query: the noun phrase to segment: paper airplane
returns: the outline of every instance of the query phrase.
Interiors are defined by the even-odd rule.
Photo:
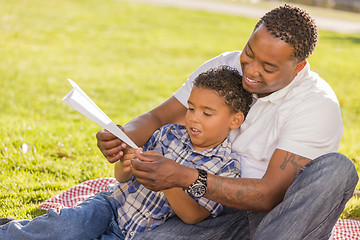
[[[73,80],[67,79],[74,88],[62,99],[62,101],[82,114],[102,127],[106,129],[124,142],[129,146],[135,149],[138,149],[138,146],[119,128],[86,94]]]

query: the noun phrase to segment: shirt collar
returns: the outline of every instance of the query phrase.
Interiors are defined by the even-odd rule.
[[[204,150],[194,150],[188,133],[186,130],[185,126],[180,125],[182,126],[178,128],[173,128],[172,131],[175,137],[186,146],[186,150],[192,151],[192,152],[197,154],[200,155],[208,157],[218,157],[222,159],[225,159],[231,152],[231,143],[228,136],[221,144],[220,144],[212,148]],[[230,149],[227,152],[226,149]]]

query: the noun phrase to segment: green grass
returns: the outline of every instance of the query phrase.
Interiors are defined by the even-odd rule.
[[[96,1],[68,0],[59,1],[21,0],[10,1],[0,0],[0,174],[0,217],[31,218],[44,212],[37,208],[40,202],[82,181],[101,177],[112,176],[112,165],[106,162],[97,148],[95,135],[101,128],[60,101],[71,88],[65,78],[72,78],[116,123],[124,124],[134,117],[158,105],[180,87],[190,73],[205,61],[225,51],[241,50],[251,33],[255,20],[235,16],[154,6],[115,0]],[[360,53],[360,36],[321,32],[319,47],[310,60],[312,67],[332,85],[340,100],[344,118],[344,136],[339,150],[354,161],[359,170],[360,142],[360,100],[356,90],[359,86],[358,57]],[[353,198],[343,215],[349,218],[360,218],[359,202]]]

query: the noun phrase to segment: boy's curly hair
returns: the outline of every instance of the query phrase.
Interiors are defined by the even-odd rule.
[[[293,57],[301,61],[307,59],[311,55],[315,48],[318,40],[318,32],[317,27],[313,18],[304,10],[298,7],[293,5],[285,4],[274,9],[265,14],[257,23],[254,30],[258,28],[263,24],[267,29],[274,37],[279,38],[287,43],[294,48],[294,52]]]
[[[207,71],[200,74],[195,78],[194,82],[194,86],[208,89],[213,90],[224,100],[224,102],[229,108],[233,113],[242,112],[246,116],[250,108],[252,101],[252,94],[248,92],[243,88],[242,83],[242,77],[238,71],[234,68],[224,65],[217,68],[213,68]]]

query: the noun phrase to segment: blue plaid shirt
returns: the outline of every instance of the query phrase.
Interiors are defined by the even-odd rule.
[[[143,151],[154,150],[160,152],[166,157],[172,159],[178,163],[185,166],[198,169],[203,169],[212,174],[228,177],[240,177],[240,156],[231,150],[231,144],[228,138],[221,144],[213,148],[201,151],[193,150],[190,139],[185,127],[181,125],[171,124],[163,127],[156,131],[149,140],[143,147]],[[167,218],[175,214],[166,198],[162,192],[156,192],[149,190],[137,182],[136,178],[132,177],[130,180],[124,183],[117,183],[115,187],[114,195],[117,205],[119,227],[127,238],[125,239],[130,239],[138,233],[153,229],[165,222]],[[194,199],[209,211],[214,218],[222,211],[222,205],[202,197]]]

